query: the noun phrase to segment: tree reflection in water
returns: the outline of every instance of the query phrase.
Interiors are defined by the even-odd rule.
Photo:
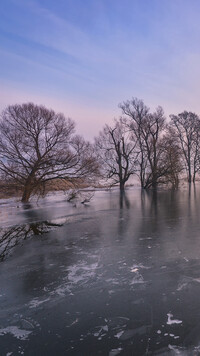
[[[3,261],[6,257],[11,251],[12,249],[23,241],[34,236],[38,236],[48,232],[57,227],[63,226],[64,223],[56,223],[55,220],[51,220],[53,221],[48,221],[38,222],[17,226],[1,229],[0,230],[0,261]]]

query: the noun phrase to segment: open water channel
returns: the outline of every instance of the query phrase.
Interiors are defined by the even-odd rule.
[[[200,355],[200,188],[192,186],[175,191],[142,192],[135,188],[128,189],[122,199],[117,190],[109,191],[97,191],[88,205],[67,202],[65,196],[58,195],[25,205],[12,200],[2,200],[0,207],[0,356],[24,356],[68,356],[163,355]]]

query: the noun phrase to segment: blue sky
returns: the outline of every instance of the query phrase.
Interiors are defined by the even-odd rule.
[[[118,104],[134,96],[144,99],[145,103],[153,109],[159,105],[163,106],[166,114],[177,113],[185,109],[195,111],[200,114],[200,23],[199,19],[200,9],[200,0],[58,0],[1,0],[0,11],[0,110],[11,104],[32,101],[38,104],[44,104],[48,107],[62,112],[76,121],[77,125],[77,131],[89,139],[96,135],[105,123],[120,115]]]

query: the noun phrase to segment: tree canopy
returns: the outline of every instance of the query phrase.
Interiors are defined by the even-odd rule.
[[[106,125],[99,135],[95,140],[96,144],[95,146],[102,170],[102,175],[107,178],[112,179],[115,183],[119,183],[121,190],[124,190],[125,183],[127,182],[131,175],[135,174],[136,170],[136,163],[137,153],[135,149],[136,143],[132,139],[132,135],[130,131],[124,124],[122,120],[115,120],[113,127]]]
[[[57,113],[42,106],[35,105],[31,103],[26,104],[9,106],[2,113],[0,124],[0,169],[6,178],[17,182],[23,189],[22,201],[28,201],[31,194],[43,184],[48,181],[59,178],[70,180],[91,175],[97,170],[97,166],[91,145],[81,137],[75,134],[75,123],[70,119],[66,119],[63,114]]]

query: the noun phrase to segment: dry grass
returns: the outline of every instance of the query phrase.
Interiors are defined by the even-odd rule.
[[[34,193],[41,196],[43,196],[51,192],[59,191],[63,191],[64,192],[70,189],[82,189],[87,188],[91,186],[94,188],[102,188],[104,187],[98,184],[99,183],[89,182],[79,179],[73,180],[72,182],[62,179],[55,179],[44,184],[46,185],[41,187]],[[22,195],[23,191],[22,187],[14,183],[10,182],[0,181],[0,199],[2,199],[14,197],[19,197],[19,199]]]

